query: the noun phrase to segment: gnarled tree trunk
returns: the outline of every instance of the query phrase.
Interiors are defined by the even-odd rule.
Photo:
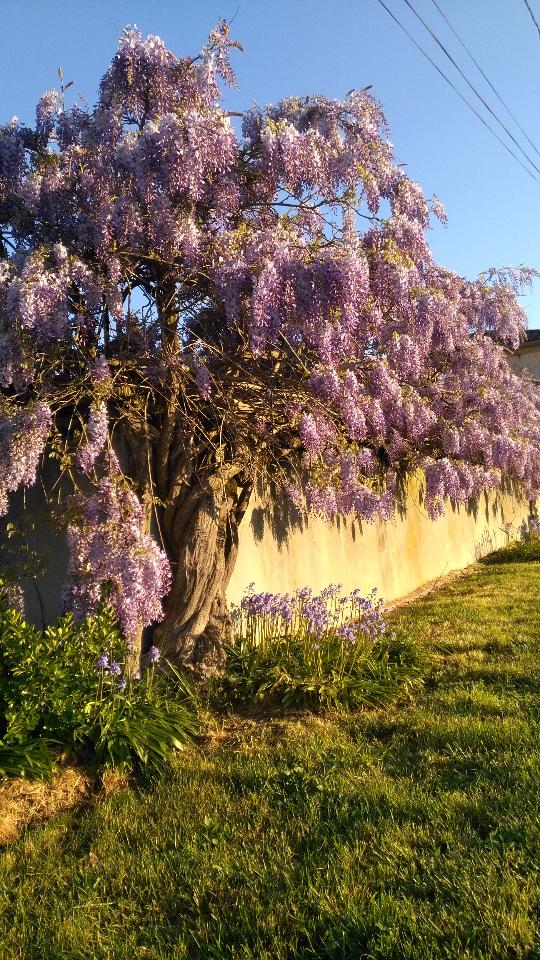
[[[232,622],[227,609],[226,590],[236,559],[238,543],[238,526],[247,507],[253,484],[240,465],[214,459],[216,450],[209,453],[207,435],[202,431],[203,442],[197,453],[196,426],[190,438],[178,443],[179,417],[184,416],[179,400],[182,395],[181,375],[175,361],[181,351],[175,278],[163,272],[156,294],[156,302],[160,322],[164,360],[168,358],[166,382],[161,390],[163,400],[159,414],[159,427],[153,450],[153,464],[156,492],[163,505],[160,511],[161,536],[171,564],[173,579],[171,590],[164,602],[165,618],[154,633],[154,641],[161,649],[163,655],[172,661],[205,673],[221,670],[224,660],[224,644],[232,639]]]
[[[181,488],[172,504],[166,508],[163,520],[163,532],[173,572],[173,583],[165,604],[165,618],[157,629],[154,641],[161,649],[163,655],[172,661],[204,673],[220,671],[224,661],[224,644],[232,640],[232,622],[226,604],[226,589],[236,561],[238,542],[238,526],[248,505],[252,485],[231,466],[205,481],[193,478]]]

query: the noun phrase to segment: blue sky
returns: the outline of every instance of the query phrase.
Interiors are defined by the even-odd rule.
[[[428,196],[435,192],[446,206],[450,226],[432,230],[431,241],[437,260],[471,278],[487,267],[526,264],[540,269],[540,188],[502,148],[408,40],[375,0],[116,0],[3,0],[0,40],[0,122],[15,116],[30,122],[38,96],[57,84],[57,68],[61,64],[66,81],[75,80],[76,89],[93,102],[100,78],[114,52],[122,27],[135,23],[146,33],[158,33],[176,54],[196,53],[219,16],[230,19],[237,10],[232,32],[246,50],[233,59],[241,88],[226,93],[226,104],[233,109],[243,109],[255,101],[261,104],[308,92],[340,97],[352,88],[373,85],[373,92],[383,103],[397,155]],[[540,151],[540,39],[522,0],[438,0],[448,16]],[[506,123],[512,124],[442,22],[431,0],[412,0]],[[385,0],[464,92],[472,95],[401,0]],[[523,298],[531,327],[540,327],[540,278],[532,294]],[[540,20],[540,0],[529,0]],[[540,157],[526,144],[539,168]]]

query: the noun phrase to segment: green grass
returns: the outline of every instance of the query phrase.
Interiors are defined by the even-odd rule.
[[[472,574],[399,611],[394,617],[400,628],[422,638],[434,652],[434,668],[425,688],[414,700],[371,712],[267,719],[228,719],[226,735],[180,757],[175,774],[151,790],[126,789],[91,807],[63,815],[28,831],[0,855],[0,960],[112,960],[142,957],[153,960],[306,960],[310,958],[376,958],[380,960],[532,960],[540,957],[540,552],[531,544],[501,553]]]

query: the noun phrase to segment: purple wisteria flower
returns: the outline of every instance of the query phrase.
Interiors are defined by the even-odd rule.
[[[82,511],[81,521],[69,526],[67,539],[70,553],[69,582],[66,595],[67,603],[78,620],[96,612],[102,602],[104,585],[108,590],[108,601],[118,619],[124,636],[129,639],[136,636],[139,628],[163,618],[162,597],[168,592],[171,581],[171,571],[167,557],[149,533],[144,530],[142,505],[136,494],[125,483],[114,455],[110,452],[108,456],[111,473],[100,480],[93,494],[87,497],[75,493],[70,499],[71,508]]]
[[[90,366],[90,372],[94,381],[98,383],[105,383],[111,379],[111,373],[109,365],[105,357],[100,355]]]
[[[108,436],[108,417],[106,404],[101,403],[91,405],[88,420],[87,430],[88,436],[88,441],[79,449],[77,457],[77,462],[80,469],[85,473],[89,473],[95,465],[96,460],[103,449],[106,443]]]
[[[196,383],[200,396],[205,400],[211,399],[212,391],[212,387],[210,375],[207,367],[203,364],[197,363],[195,370],[195,377]]]
[[[0,515],[4,515],[8,509],[8,493],[16,490],[21,486],[28,487],[35,483],[39,461],[52,426],[52,415],[49,406],[44,403],[36,403],[32,409],[21,410],[6,403],[0,413]]]

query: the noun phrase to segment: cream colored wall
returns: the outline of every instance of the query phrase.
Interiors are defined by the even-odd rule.
[[[474,512],[463,507],[455,509],[448,503],[446,516],[433,521],[428,518],[421,504],[421,489],[418,479],[411,482],[405,515],[369,524],[347,518],[331,523],[313,516],[304,523],[291,517],[285,500],[269,509],[258,499],[251,505],[240,527],[238,559],[227,592],[229,602],[238,603],[248,584],[254,582],[257,589],[272,592],[286,592],[307,584],[316,590],[332,582],[341,582],[346,590],[358,587],[365,593],[376,587],[383,598],[388,601],[405,596],[426,583],[467,565],[519,536],[521,525],[529,515],[529,503],[508,494],[482,495]]]
[[[240,527],[238,559],[227,592],[229,602],[238,603],[247,585],[254,580],[257,589],[284,593],[306,584],[318,590],[331,582],[341,582],[347,590],[358,587],[367,594],[375,585],[383,598],[389,601],[405,596],[424,584],[465,566],[519,536],[521,525],[529,516],[529,503],[507,494],[482,496],[474,513],[463,507],[456,511],[448,504],[447,514],[436,521],[429,520],[422,506],[420,484],[415,479],[411,485],[405,514],[387,521],[361,524],[348,518],[331,523],[314,516],[303,522],[284,497],[265,505],[260,498],[254,498]],[[62,589],[66,577],[67,559],[65,543],[47,523],[46,505],[39,488],[28,491],[24,501],[21,494],[15,495],[12,504],[12,520],[27,513],[44,521],[30,537],[32,548],[44,559],[45,574],[36,581],[24,581],[26,616],[39,626],[53,622],[59,614]],[[8,563],[10,558],[2,556],[0,539],[0,561]]]

